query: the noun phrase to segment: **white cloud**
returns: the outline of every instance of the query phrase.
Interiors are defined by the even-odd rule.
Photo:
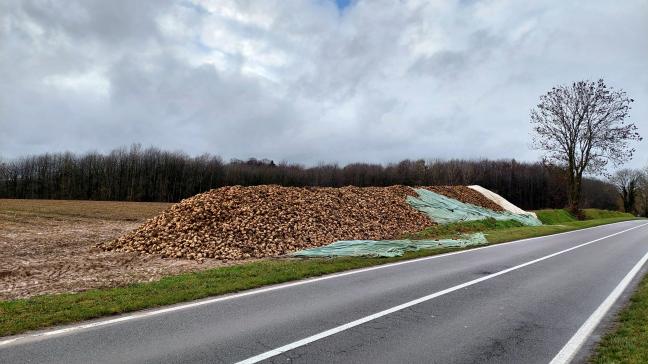
[[[86,94],[96,94],[102,96],[107,96],[110,92],[110,81],[101,73],[95,70],[91,72],[78,74],[54,74],[46,76],[43,80],[43,84],[47,86],[52,86],[58,88],[63,91],[68,91]]]

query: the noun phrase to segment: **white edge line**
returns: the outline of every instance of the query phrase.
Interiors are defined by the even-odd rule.
[[[266,352],[257,355],[238,362],[238,364],[253,364],[305,345],[365,323],[387,315],[421,303],[479,283],[496,277],[522,268],[568,252],[597,242],[626,232],[644,226],[648,224],[643,224],[622,231],[589,241],[570,248],[559,251],[500,271],[489,275],[466,282],[422,297],[390,308],[364,317],[319,333]]]
[[[147,310],[132,314],[111,319],[106,319],[99,321],[67,327],[59,329],[19,336],[0,341],[0,347],[28,339],[35,339],[41,337],[47,337],[67,333],[74,331],[108,325],[140,318],[148,317],[191,308],[223,301],[277,290],[346,276],[381,269],[389,268],[401,265],[408,264],[460,254],[468,253],[484,249],[489,249],[532,240],[545,238],[580,232],[620,224],[624,224],[638,220],[628,220],[615,223],[599,225],[592,227],[547,235],[511,241],[463,250],[397,262],[385,264],[338,273],[291,282],[274,285],[263,288],[252,289],[247,291],[188,303],[175,305],[161,309]],[[624,232],[647,224],[643,224],[621,232]]]
[[[648,259],[648,253],[646,253],[619,283],[611,293],[591,315],[565,345],[557,355],[553,359],[549,364],[565,364],[570,362],[578,352],[591,334],[603,318],[639,272]]]

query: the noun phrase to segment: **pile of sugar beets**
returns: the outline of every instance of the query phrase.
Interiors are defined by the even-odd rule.
[[[311,247],[326,245],[338,240],[371,240],[396,239],[434,224],[425,214],[419,212],[406,203],[406,195],[417,196],[412,188],[404,186],[376,187],[308,188],[262,185],[249,187],[236,186],[219,188],[183,200],[161,214],[149,220],[137,229],[115,240],[99,244],[102,249],[152,254],[170,258],[235,260],[276,256]],[[479,193],[464,186],[431,186],[426,188],[449,197],[499,211],[503,209]]]

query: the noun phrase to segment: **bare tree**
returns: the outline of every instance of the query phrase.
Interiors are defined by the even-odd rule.
[[[637,198],[638,202],[637,211],[639,215],[644,217],[648,217],[648,166],[641,170],[640,173],[638,182],[637,193]]]
[[[629,98],[623,90],[615,90],[605,85],[604,81],[601,79],[596,82],[588,81],[575,82],[570,85],[563,85],[552,88],[548,93],[540,97],[540,102],[531,112],[531,122],[533,129],[533,147],[544,152],[545,161],[563,168],[566,172],[568,191],[568,206],[574,213],[580,210],[582,179],[583,173],[596,174],[604,173],[608,164],[618,166],[631,159],[634,151],[629,142],[641,139],[634,124],[626,122],[631,104],[634,100]]]
[[[641,182],[641,174],[639,171],[631,169],[622,169],[617,171],[609,178],[611,183],[615,186],[621,199],[623,210],[626,212],[634,212],[637,198],[639,185]]]

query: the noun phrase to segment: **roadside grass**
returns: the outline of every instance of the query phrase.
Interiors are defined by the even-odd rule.
[[[617,211],[606,210],[596,209],[582,209],[586,220],[593,219],[612,218],[625,217],[632,218],[635,216],[630,213],[623,212]]]
[[[634,217],[630,218],[624,217],[618,217],[616,218],[611,218],[591,220],[573,221],[555,225],[527,226],[523,227],[489,231],[485,232],[487,238],[490,244],[494,244],[533,237],[542,236],[581,229],[607,224],[637,219]]]
[[[577,221],[579,220],[566,209],[545,209],[534,211],[540,221],[544,224],[559,224],[569,222]],[[609,218],[635,218],[632,214],[623,212],[589,208],[591,209],[583,209],[583,215],[585,220]]]
[[[544,210],[540,210],[534,211],[540,221],[544,224],[552,225],[557,224],[574,221],[578,221],[575,217],[565,209],[546,209]]]
[[[16,334],[31,330],[95,318],[188,301],[228,293],[348,270],[473,248],[440,248],[407,253],[401,257],[387,258],[366,258],[362,257],[293,259],[271,259],[250,263],[207,270],[200,272],[166,277],[158,281],[135,284],[123,287],[91,290],[73,294],[44,295],[25,299],[0,302],[0,336]],[[581,221],[574,221],[558,225],[549,225],[534,227],[503,227],[507,222],[494,223],[485,221],[487,239],[492,244],[574,230],[606,224],[629,220],[628,217]],[[456,231],[436,231],[444,234],[473,229],[477,224],[465,224],[455,225]]]
[[[517,221],[513,220],[500,221],[492,218],[489,218],[484,220],[470,221],[442,224],[431,226],[419,232],[405,235],[404,238],[413,240],[422,239],[434,239],[455,238],[462,234],[487,231],[513,228],[514,227],[523,227],[524,225]]]
[[[598,345],[595,353],[589,361],[593,363],[648,363],[648,275],[641,281],[636,291],[630,300],[630,304],[619,314],[616,325],[611,332],[607,333]],[[585,212],[586,217],[593,218],[603,218],[609,216],[627,216],[631,214],[614,211],[587,209]]]
[[[648,363],[648,275],[641,281],[628,306],[619,313],[616,327],[610,332],[603,337],[590,361],[592,363]]]

